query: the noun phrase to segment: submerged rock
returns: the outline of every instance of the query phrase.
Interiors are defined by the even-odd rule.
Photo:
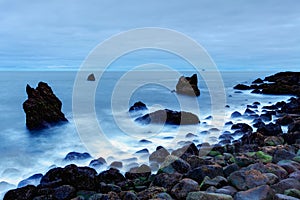
[[[180,77],[176,86],[176,92],[180,94],[183,94],[193,96],[200,96],[200,91],[197,85],[198,83],[197,74],[194,74],[190,77],[186,77],[182,76]]]
[[[181,125],[196,124],[200,123],[199,117],[192,113],[183,111],[174,111],[167,109],[163,109],[165,110],[159,110],[143,116],[136,119],[135,121],[144,124],[149,124],[151,123],[162,124]]]
[[[33,185],[37,186],[40,182],[40,181],[43,176],[42,174],[35,174],[19,182],[18,187],[18,188],[23,187],[27,185]]]
[[[69,153],[68,153],[64,159],[64,161],[70,161],[83,160],[92,158],[90,154],[86,152],[84,153],[75,152],[71,152]]]
[[[60,122],[66,122],[67,120],[61,110],[62,106],[62,102],[56,97],[51,88],[48,84],[43,82],[39,82],[37,89],[32,88],[28,85],[26,86],[26,90],[28,98],[23,104],[23,108],[26,114],[26,124],[27,128],[31,130],[44,128],[50,126],[48,125],[56,124]]]

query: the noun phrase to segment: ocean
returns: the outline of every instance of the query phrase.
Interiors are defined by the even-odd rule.
[[[67,153],[74,151],[79,152],[89,152],[94,158],[103,157],[107,160],[108,164],[113,161],[135,158],[140,163],[147,163],[147,157],[136,155],[136,151],[146,148],[151,152],[160,144],[171,150],[177,148],[185,142],[193,140],[197,144],[203,142],[218,143],[218,137],[223,131],[230,130],[230,126],[223,126],[226,121],[251,123],[250,119],[230,119],[231,112],[238,111],[243,114],[247,106],[257,101],[261,103],[256,113],[261,113],[261,106],[288,100],[291,96],[282,96],[253,94],[248,91],[237,91],[232,88],[239,83],[250,83],[257,78],[261,78],[276,73],[272,71],[262,72],[249,72],[227,71],[221,72],[221,80],[224,85],[219,85],[218,91],[211,91],[208,86],[217,81],[214,72],[204,71],[200,74],[211,74],[204,79],[198,72],[199,87],[202,93],[199,98],[178,95],[172,91],[175,87],[180,74],[190,77],[194,71],[180,72],[177,77],[157,71],[138,73],[130,76],[123,71],[113,71],[105,72],[99,81],[91,82],[87,80],[85,84],[92,84],[95,91],[86,90],[85,87],[75,87],[77,71],[1,71],[0,76],[0,158],[0,183],[6,182],[16,186],[18,182],[36,173],[44,173],[54,166],[63,166],[67,164],[63,159]],[[38,131],[27,131],[25,124],[25,114],[22,108],[22,103],[27,99],[26,84],[36,87],[39,81],[43,81],[49,84],[54,92],[63,104],[63,110],[69,123]],[[134,122],[135,118],[145,113],[128,114],[128,109],[136,101],[143,101],[151,111],[166,108],[174,110],[183,110],[193,112],[199,116],[201,123],[197,125],[177,126],[169,126],[151,125],[143,126]],[[219,102],[222,107],[212,108],[212,102]],[[84,112],[86,107],[91,107],[95,113]],[[80,101],[74,100],[76,91],[80,96]],[[192,133],[196,136],[192,138],[186,138],[187,133]],[[97,122],[102,133],[97,132],[97,128],[93,122]],[[0,193],[4,193],[7,188],[0,188]],[[89,161],[77,164],[88,165]],[[221,95],[224,91],[224,103]],[[204,135],[202,131],[210,131]],[[88,104],[94,101],[94,105]],[[125,165],[123,171],[127,170]],[[141,142],[144,138],[145,142]]]

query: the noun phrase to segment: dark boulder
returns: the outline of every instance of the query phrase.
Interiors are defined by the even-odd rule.
[[[20,188],[8,191],[5,195],[3,199],[4,200],[32,200],[36,193],[36,187],[31,185],[30,185]]]
[[[148,166],[144,164],[138,167],[134,167],[129,170],[129,171],[125,173],[125,177],[128,179],[133,179],[140,178],[144,177],[142,178],[148,178],[151,174],[151,168]]]
[[[173,151],[172,154],[173,155],[181,158],[185,160],[190,156],[193,155],[199,155],[199,151],[197,147],[196,147],[194,143],[193,143],[186,145]]]
[[[295,132],[300,132],[300,120],[298,120],[294,122],[290,124],[289,124],[288,128],[288,132],[290,133]]]
[[[238,124],[233,124],[231,127],[232,130],[239,130],[244,133],[248,133],[253,131],[252,127],[245,123],[236,123]]]
[[[238,170],[240,171],[233,172],[228,178],[229,183],[235,187],[240,190],[245,190],[253,188],[259,186],[264,185],[268,182],[268,178],[263,174],[259,171],[255,170]]]
[[[170,174],[166,173],[163,173],[156,175],[154,179],[151,184],[151,186],[156,186],[165,188],[168,191],[166,192],[170,192],[174,185],[179,182],[182,178],[182,175],[178,173],[174,173]]]
[[[167,156],[165,160],[162,164],[160,170],[159,168],[159,172],[164,173],[173,173],[177,172],[181,174],[183,174],[187,173],[190,169],[191,168],[189,164],[189,163],[180,158],[175,156],[170,155],[168,156]]]
[[[76,189],[73,187],[69,185],[65,185],[58,187],[54,189],[54,193],[53,195],[54,199],[61,200],[68,200],[74,198],[72,197],[76,197]]]
[[[300,144],[300,132],[295,132],[291,133],[283,134],[281,135],[285,142],[290,145],[293,144]]]
[[[133,105],[129,108],[129,112],[139,111],[144,110],[148,110],[147,106],[142,102],[140,101],[136,102],[135,101],[134,105]]]
[[[185,176],[188,178],[190,178],[196,181],[200,184],[201,184],[205,177],[206,176],[207,176],[212,179],[218,176],[223,176],[223,169],[220,165],[214,164],[216,165],[203,165],[189,171]]]
[[[48,84],[43,82],[39,82],[37,89],[32,88],[28,85],[26,86],[26,90],[28,98],[23,104],[23,108],[26,114],[26,125],[29,130],[40,129],[48,127],[51,125],[56,124],[60,122],[66,122],[67,120],[61,110],[62,106],[62,102],[56,97],[51,88]]]
[[[258,126],[257,132],[261,133],[266,136],[276,136],[283,133],[283,132],[280,125],[279,124],[269,123],[270,124],[260,126],[259,128]]]
[[[194,74],[190,77],[186,77],[182,76],[180,77],[176,86],[176,92],[180,94],[183,94],[193,96],[200,96],[200,91],[197,85],[198,83],[197,74]]]
[[[296,98],[292,97],[289,101],[289,102],[285,104],[281,107],[281,111],[285,113],[294,114],[299,114],[300,112],[300,98]]]
[[[96,181],[96,176],[97,172],[93,169],[88,167],[77,167],[76,165],[72,164],[70,165],[69,165],[64,168],[55,168],[48,171],[42,178],[40,184],[41,187],[55,187],[63,185],[72,185],[78,189],[88,190],[92,190],[95,189]]]
[[[87,78],[88,81],[95,81],[95,77],[93,73],[89,74],[89,76]]]
[[[116,184],[118,183],[126,180],[124,176],[122,175],[118,169],[110,168],[111,169],[102,172],[97,176],[99,181],[99,182],[103,182],[108,183]]]
[[[251,89],[251,87],[243,84],[239,84],[235,86],[234,85],[234,89],[241,90],[247,90]]]
[[[300,184],[299,180],[297,180],[292,178],[282,179],[279,183],[273,185],[272,188],[276,191],[274,192],[281,193],[283,194],[285,190],[292,189],[296,189],[300,190]]]
[[[266,185],[264,185],[250,189],[246,191],[243,191],[239,192],[236,194],[234,199],[237,200],[247,200],[251,199],[260,200],[268,200],[275,199],[275,193],[270,186]]]
[[[285,126],[292,123],[293,121],[294,123],[294,120],[292,116],[290,115],[284,115],[284,116],[277,119],[276,122],[277,123],[283,126]]]
[[[200,123],[198,116],[192,113],[183,111],[174,111],[167,109],[163,110],[159,110],[143,116],[136,119],[135,121],[144,124],[148,124],[152,123],[157,124],[162,124],[181,125],[196,124]]]
[[[171,195],[175,197],[177,199],[186,199],[187,196],[189,192],[193,192],[198,191],[200,190],[199,186],[197,182],[191,179],[185,178],[181,180],[180,179],[179,183],[178,183],[173,187],[171,191]]]

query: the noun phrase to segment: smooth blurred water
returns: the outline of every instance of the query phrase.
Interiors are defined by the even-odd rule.
[[[65,164],[62,160],[68,152],[74,151],[83,152],[88,151],[79,136],[74,124],[72,112],[72,99],[73,85],[77,72],[0,72],[0,112],[0,180],[15,184],[35,173],[45,173],[51,165],[61,166]],[[214,78],[204,81],[198,73],[201,96],[196,99],[200,108],[199,117],[202,124],[190,126],[183,126],[180,130],[175,126],[148,126],[141,132],[132,134],[123,132],[116,123],[116,119],[122,122],[126,129],[135,128],[130,126],[126,127],[127,123],[133,121],[128,112],[128,107],[137,101],[143,101],[151,111],[161,108],[180,110],[182,101],[186,106],[186,110],[191,112],[195,110],[194,104],[195,98],[180,95],[180,102],[177,94],[171,92],[169,88],[153,83],[144,85],[133,92],[126,89],[132,84],[139,80],[148,78],[141,76],[137,76],[132,80],[122,81],[122,90],[116,96],[121,99],[126,97],[127,92],[132,92],[128,104],[122,105],[117,112],[112,113],[112,102],[111,97],[117,83],[125,72],[106,72],[101,79],[97,88],[95,100],[95,108],[98,120],[107,139],[112,144],[111,150],[115,152],[112,156],[107,154],[108,150],[97,145],[98,135],[95,133],[93,140],[101,155],[92,155],[96,157],[101,156],[110,160],[119,160],[134,154],[137,150],[148,148],[151,152],[159,145],[163,145],[170,149],[177,148],[178,142],[190,140],[184,137],[189,131],[199,136],[195,142],[200,144],[203,140],[213,143],[223,130],[228,130],[226,126],[221,130],[206,136],[198,135],[201,131],[210,129],[213,120],[204,119],[211,115],[211,97],[207,85],[209,81],[215,82]],[[27,98],[25,90],[26,84],[36,87],[39,81],[47,82],[63,103],[63,110],[70,123],[40,131],[31,132],[26,129],[25,122],[25,115],[22,108],[22,104]],[[226,103],[231,108],[225,108],[226,121],[232,120],[229,115],[236,110],[244,112],[246,105],[258,101],[264,105],[276,102],[280,100],[287,100],[289,96],[279,96],[252,94],[248,91],[236,94],[232,87],[239,83],[250,83],[258,77],[263,78],[275,72],[222,72],[226,95]],[[175,89],[177,79],[170,78],[166,75],[162,82]],[[82,115],[82,119],[88,127],[91,116],[88,114]],[[139,143],[142,138],[153,142],[149,144]],[[194,72],[182,72],[183,75],[190,76]],[[138,158],[142,162],[146,162],[146,158]],[[176,139],[165,139],[165,137],[173,137]],[[83,101],[82,106],[85,106]]]

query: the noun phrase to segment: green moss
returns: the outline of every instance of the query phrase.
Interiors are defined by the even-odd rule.
[[[295,161],[299,163],[300,163],[300,156],[297,156],[293,158],[293,161]]]
[[[210,151],[208,155],[214,157],[222,154],[218,151]]]
[[[235,158],[233,157],[232,156],[229,160],[230,163],[235,163]]]
[[[254,157],[256,154],[256,152],[248,152],[246,155],[250,157]]]
[[[289,190],[285,190],[284,193],[286,195],[297,198],[300,198],[300,190],[294,189],[287,189]]]
[[[272,162],[272,156],[269,155],[261,151],[257,151],[259,152],[255,152],[257,153],[255,154],[258,159],[265,163],[269,163]]]

